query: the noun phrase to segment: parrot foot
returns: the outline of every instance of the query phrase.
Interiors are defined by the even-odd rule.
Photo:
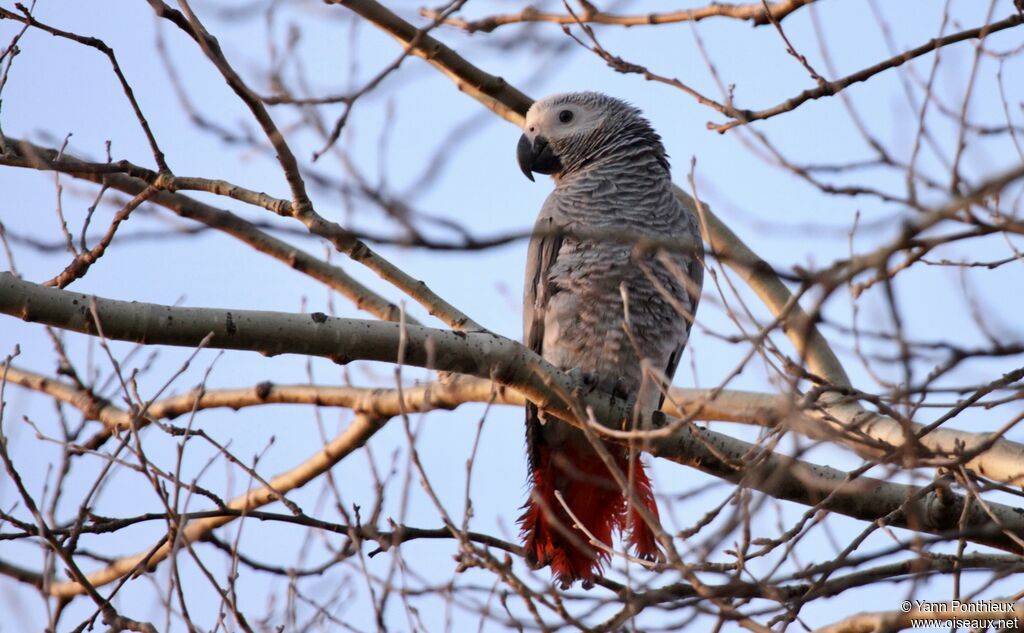
[[[637,398],[635,394],[627,399],[628,410],[632,412],[632,420],[623,420],[623,427],[625,431],[628,427],[628,422],[632,423],[631,430],[653,430],[665,427],[668,421],[666,415],[663,411],[655,409],[656,410],[643,411],[637,404]]]
[[[566,372],[573,380],[576,386],[573,391],[575,395],[588,395],[592,393],[597,389],[598,381],[596,374],[576,368],[572,368]]]

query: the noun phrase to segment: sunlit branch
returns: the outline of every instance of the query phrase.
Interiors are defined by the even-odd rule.
[[[92,335],[98,332],[91,314],[96,313],[108,338],[144,343],[192,347],[209,335],[209,347],[255,351],[268,355],[291,353],[326,357],[341,363],[356,360],[394,361],[401,347],[405,364],[487,377],[519,391],[546,410],[580,427],[588,422],[575,417],[581,407],[605,423],[629,418],[629,403],[596,392],[579,398],[579,404],[561,401],[557,394],[574,392],[574,381],[519,344],[490,333],[463,333],[412,326],[401,331],[397,324],[284,313],[183,308],[117,301],[37,286],[6,273],[0,274],[0,311],[23,319]],[[871,521],[886,517],[887,524],[936,534],[959,528],[968,540],[1016,553],[1018,535],[1024,535],[1024,518],[1012,507],[987,502],[985,513],[975,504],[964,509],[964,498],[954,493],[885,482],[863,476],[853,479],[842,471],[801,461],[688,423],[664,438],[653,432],[648,444],[651,454],[699,469],[706,473],[787,500]],[[131,570],[142,560],[134,557],[95,577],[95,582],[110,581]],[[289,475],[284,483],[315,476],[316,463],[308,462],[298,467],[304,475]],[[264,504],[275,498],[267,491],[260,496]]]

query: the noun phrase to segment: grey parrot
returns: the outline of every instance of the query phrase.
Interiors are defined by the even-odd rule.
[[[553,95],[531,105],[517,149],[518,165],[531,181],[535,172],[552,175],[556,186],[542,207],[529,244],[524,289],[524,344],[590,387],[629,400],[638,413],[658,410],[685,347],[699,299],[703,276],[700,230],[697,216],[673,195],[668,159],[660,137],[636,107],[595,91]],[[613,533],[623,531],[637,556],[652,560],[662,555],[650,527],[637,512],[582,431],[527,404],[526,425],[531,492],[519,521],[528,561],[536,567],[548,565],[563,588],[580,579],[588,587],[610,557],[606,550],[590,546],[588,533],[610,547]],[[633,481],[632,497],[657,517],[657,507],[643,463],[620,444],[605,443],[619,470]],[[691,247],[668,250],[636,249],[628,237],[638,235],[676,240]],[[559,492],[575,519],[568,515],[555,493]]]

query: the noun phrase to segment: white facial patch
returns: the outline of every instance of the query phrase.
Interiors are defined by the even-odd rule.
[[[523,130],[531,137],[540,135],[550,139],[555,139],[570,135],[588,131],[598,126],[603,118],[601,113],[578,103],[566,102],[558,103],[558,96],[534,103],[527,114]],[[570,113],[567,118],[566,112]]]

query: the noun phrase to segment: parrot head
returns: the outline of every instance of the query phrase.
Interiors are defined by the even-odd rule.
[[[519,166],[528,179],[534,180],[533,173],[559,176],[578,169],[596,159],[612,155],[618,150],[634,147],[638,144],[647,145],[655,152],[668,171],[668,164],[660,138],[637,108],[621,100],[597,92],[579,92],[553,95],[535,102],[527,113],[522,135],[517,144],[517,158]]]

